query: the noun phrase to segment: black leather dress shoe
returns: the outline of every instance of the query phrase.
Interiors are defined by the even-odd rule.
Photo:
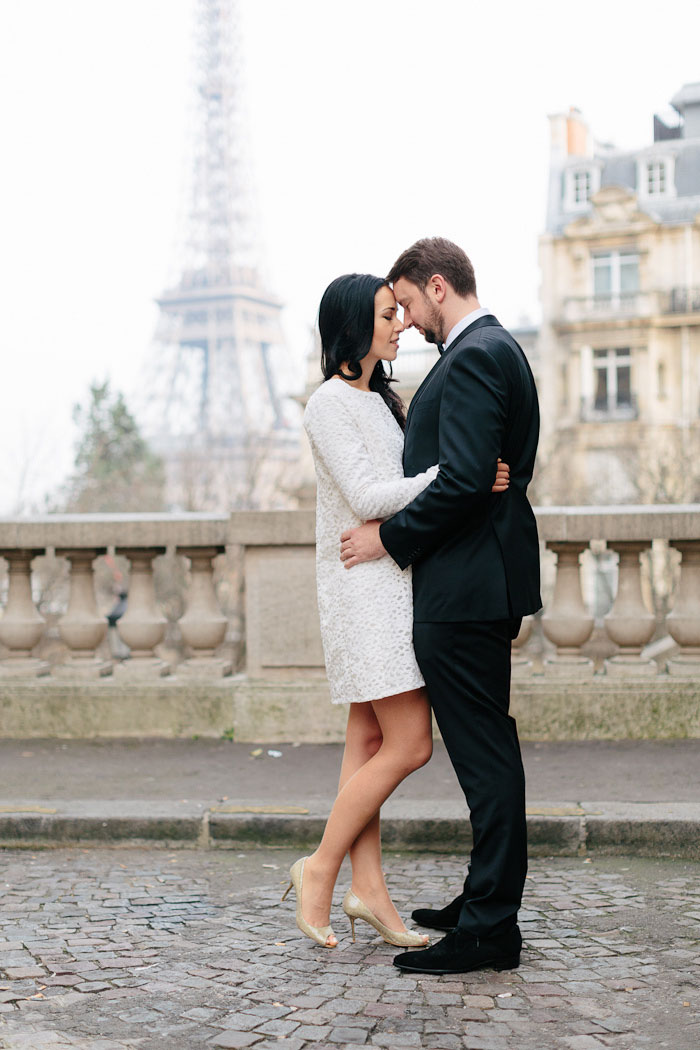
[[[460,894],[456,899],[442,909],[417,909],[412,912],[412,918],[418,925],[439,930],[450,931],[456,927],[458,923],[462,905],[464,901],[464,895]]]
[[[406,972],[441,974],[464,973],[483,968],[491,968],[498,970],[514,969],[519,965],[522,940],[519,927],[515,925],[505,933],[490,937],[477,937],[457,927],[437,943],[423,950],[407,952],[396,956],[393,961],[394,965]]]

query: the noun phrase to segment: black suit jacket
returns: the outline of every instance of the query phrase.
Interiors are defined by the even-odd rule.
[[[535,518],[527,497],[527,486],[532,477],[539,432],[539,407],[533,376],[523,350],[491,314],[475,320],[447,347],[417,391],[410,406],[405,433],[404,472],[410,477],[439,462],[439,475],[415,500],[380,526],[382,544],[401,568],[413,565],[414,619],[419,622],[515,619],[540,609],[538,536]],[[499,456],[511,466],[509,491],[498,495],[491,492]]]

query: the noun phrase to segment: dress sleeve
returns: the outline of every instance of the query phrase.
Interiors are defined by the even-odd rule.
[[[304,416],[304,426],[315,456],[321,459],[354,514],[363,521],[390,516],[403,508],[415,498],[438,474],[438,467],[434,466],[416,476],[389,480],[379,480],[364,442],[360,425],[339,399],[329,397],[318,399],[308,404]]]

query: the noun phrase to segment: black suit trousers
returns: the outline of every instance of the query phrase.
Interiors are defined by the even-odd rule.
[[[525,806],[525,779],[515,720],[508,714],[510,689],[511,641],[519,629],[519,621],[486,622],[414,622],[414,647],[438,726],[470,810],[473,842],[459,926],[474,935],[485,936],[506,931],[516,920],[527,870],[527,852]]]

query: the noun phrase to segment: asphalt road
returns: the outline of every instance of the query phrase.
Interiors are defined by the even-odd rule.
[[[263,801],[283,798],[331,800],[335,793],[342,751],[342,745],[256,745],[217,740],[111,740],[69,741],[35,739],[26,741],[0,740],[0,799],[198,799],[221,798]],[[601,741],[523,743],[528,799],[560,801],[700,802],[700,739],[683,740]],[[460,794],[442,742],[436,742],[432,760],[398,787],[394,799],[452,799]]]

